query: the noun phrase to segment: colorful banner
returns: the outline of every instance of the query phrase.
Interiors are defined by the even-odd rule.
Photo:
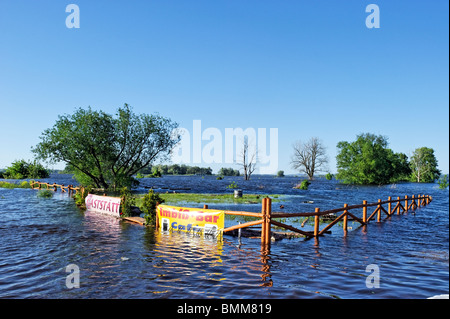
[[[116,217],[120,217],[120,209],[121,199],[116,197],[99,196],[97,195],[90,194],[86,197],[85,202],[87,210],[93,211],[109,215]]]
[[[225,215],[224,211],[207,209],[191,208],[177,207],[162,205],[157,206],[157,215],[159,226],[162,231],[181,231],[190,233],[218,238],[223,234],[224,224]]]

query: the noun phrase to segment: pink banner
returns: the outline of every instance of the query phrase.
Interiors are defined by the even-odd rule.
[[[116,197],[99,196],[97,195],[89,194],[85,200],[87,210],[93,211],[101,213],[110,215],[116,217],[120,217],[120,207],[121,199]]]

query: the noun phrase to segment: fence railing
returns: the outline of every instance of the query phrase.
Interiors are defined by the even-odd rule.
[[[261,244],[265,245],[270,244],[271,238],[271,224],[309,237],[317,237],[321,236],[340,221],[343,222],[344,235],[347,233],[349,216],[354,221],[358,222],[362,225],[367,225],[376,216],[377,222],[381,222],[381,217],[384,214],[390,217],[395,214],[399,215],[411,209],[414,210],[417,208],[428,205],[432,201],[432,197],[428,195],[413,195],[409,198],[407,195],[403,198],[397,197],[397,200],[390,197],[385,201],[379,200],[375,203],[368,203],[364,199],[363,204],[353,205],[344,204],[344,207],[322,211],[316,207],[314,212],[290,213],[272,212],[272,200],[267,197],[263,199],[261,213],[228,211],[224,214],[243,216],[247,216],[259,218],[259,220],[252,221],[232,226],[224,229],[224,233],[238,229],[257,225],[261,225]],[[295,217],[314,217],[314,231],[309,231],[301,230],[290,225],[274,220],[274,218],[292,218]],[[333,220],[320,230],[320,216],[335,216]],[[357,217],[353,210],[362,209],[362,217]],[[369,214],[368,209],[375,206],[375,209]],[[341,212],[339,216],[334,215]],[[387,204],[387,207],[382,206]]]
[[[74,187],[73,185],[69,185],[65,186],[64,184],[57,184],[55,183],[51,184],[43,182],[35,181],[29,181],[30,185],[32,189],[37,189],[42,190],[40,189],[52,190],[56,192],[59,188],[62,192],[66,192],[70,195],[72,195],[76,192],[81,191],[82,193],[85,191],[84,187]],[[34,186],[37,185],[36,187]]]

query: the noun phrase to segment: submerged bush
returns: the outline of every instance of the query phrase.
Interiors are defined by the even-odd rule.
[[[136,199],[135,197],[127,187],[123,187],[122,189],[121,187],[121,198],[120,213],[121,217],[131,217],[132,215],[132,208],[135,204]]]
[[[73,197],[77,206],[83,209],[87,208],[86,207],[85,204],[85,200],[88,195],[88,194],[92,192],[92,187],[89,186],[84,189],[84,193],[80,190],[77,191],[76,194],[73,195]]]
[[[53,195],[53,191],[47,190],[40,190],[39,192],[38,190],[37,197],[42,198],[51,198]]]
[[[310,185],[310,181],[308,180],[303,180],[303,181],[295,186],[294,185],[294,189],[296,189],[307,190],[309,185]]]
[[[448,174],[443,174],[445,175],[442,175],[438,181],[439,187],[441,189],[446,189],[449,185]]]
[[[150,189],[148,193],[143,198],[142,203],[141,210],[144,214],[144,216],[147,225],[151,225],[155,223],[156,219],[156,208],[158,204],[161,204],[165,202],[165,200],[159,196],[159,193],[154,193],[152,189]]]

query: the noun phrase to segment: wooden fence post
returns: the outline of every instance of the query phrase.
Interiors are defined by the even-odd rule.
[[[399,206],[398,204],[397,208],[397,215],[400,215],[400,197],[399,196],[397,198]]]
[[[266,211],[267,203],[266,205],[267,199],[268,198],[263,198],[262,203],[262,217],[263,221],[261,227],[261,244],[264,245],[265,243],[266,228],[267,226],[265,221],[266,219],[266,215],[267,215]]]
[[[378,199],[378,204],[377,208],[378,206],[377,218],[377,222],[381,222],[381,199]]]
[[[320,212],[320,208],[315,208],[315,213],[316,213],[315,217],[314,232],[314,236],[317,237],[319,233],[319,227],[320,217],[318,213]]]
[[[409,209],[408,208],[408,195],[405,195],[405,210]]]
[[[391,215],[391,211],[392,205],[391,201],[392,199],[390,195],[388,198],[388,215]]]
[[[344,232],[347,232],[348,216],[348,212],[347,210],[348,204],[344,204],[345,211],[344,209],[345,215],[343,217],[343,228]]]
[[[270,244],[271,240],[271,220],[272,206],[272,202],[271,198],[268,197],[267,202],[267,207],[266,211],[267,217],[266,238],[267,245],[268,244]]]
[[[366,223],[367,223],[367,200],[363,200],[363,222]]]

